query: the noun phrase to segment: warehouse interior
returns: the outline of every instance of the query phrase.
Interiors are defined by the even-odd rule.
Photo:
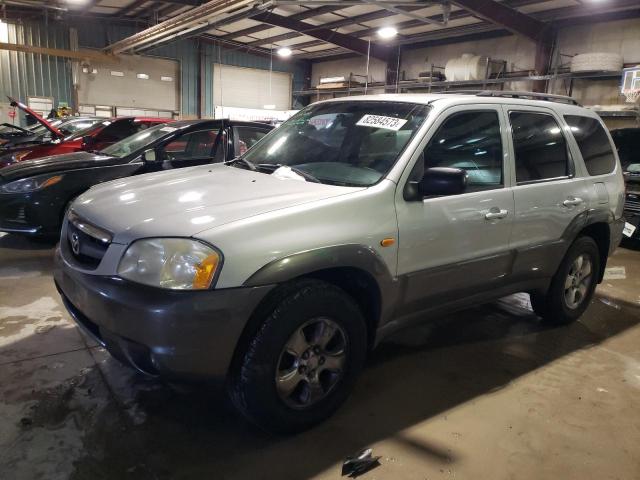
[[[640,101],[640,3],[631,0],[0,0],[0,403],[0,479],[341,479],[350,458],[367,452],[374,459],[353,476],[378,480],[594,478],[640,479],[640,227]],[[439,99],[454,95],[567,103],[597,113],[617,149],[619,200],[624,226],[586,311],[575,323],[550,326],[535,312],[527,291],[429,316],[385,338],[370,353],[350,396],[337,412],[311,429],[289,436],[267,432],[240,416],[217,384],[169,379],[138,372],[80,327],[61,295],[56,257],[67,239],[58,232],[43,239],[2,220],[16,164],[42,165],[64,155],[99,155],[143,130],[132,130],[110,140],[99,139],[100,130],[130,120],[146,131],[165,128],[167,136],[192,121],[215,131],[211,157],[186,166],[233,161],[286,126],[288,119],[317,102],[368,96],[384,102],[385,94]],[[36,129],[43,122],[88,119],[87,129],[65,135],[45,132],[37,147],[11,151],[2,131]],[[259,194],[251,205],[242,197],[234,208],[253,208],[256,217],[274,200]],[[340,238],[315,224],[311,213],[305,236]],[[59,200],[26,196],[38,209]],[[219,155],[218,145],[234,135],[232,151]],[[173,209],[169,195],[156,199],[157,209]],[[213,222],[219,211],[192,218],[193,223]],[[167,173],[151,169],[136,171],[147,178]],[[186,149],[177,136],[168,153]],[[156,160],[157,153],[140,150],[142,160]],[[73,173],[66,171],[49,179],[69,181]],[[362,223],[360,212],[350,212],[354,228]],[[226,254],[215,279],[234,259]],[[72,203],[65,200],[62,222]],[[252,137],[238,137],[254,126]],[[335,230],[348,228],[336,219]],[[60,214],[47,212],[45,222]]]

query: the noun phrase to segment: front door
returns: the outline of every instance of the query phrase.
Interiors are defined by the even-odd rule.
[[[401,194],[396,197],[399,231],[398,276],[407,283],[402,310],[399,314],[426,309],[459,297],[491,289],[505,282],[511,268],[510,238],[514,216],[514,201],[510,183],[511,173],[509,164],[506,133],[503,124],[503,113],[500,108],[487,105],[466,105],[449,109],[441,114],[442,120],[432,126],[425,140],[426,145],[422,153],[416,157],[411,176],[421,176],[423,162],[425,171],[432,167],[450,167],[464,169],[468,174],[468,187],[464,193],[450,196],[428,197],[420,201],[405,201]]]

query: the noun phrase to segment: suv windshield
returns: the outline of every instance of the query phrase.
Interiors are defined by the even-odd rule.
[[[248,151],[243,157],[260,171],[272,172],[282,166],[291,167],[306,178],[329,184],[348,186],[370,186],[378,182],[392,168],[398,157],[425,119],[430,108],[426,105],[401,102],[361,101],[322,103],[305,108]]]
[[[105,148],[100,152],[106,155],[122,158],[141,149],[154,142],[158,139],[178,129],[176,127],[172,127],[165,124],[159,124],[159,125],[152,127],[146,129],[128,137]]]

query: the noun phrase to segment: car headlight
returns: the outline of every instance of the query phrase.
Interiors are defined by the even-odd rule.
[[[55,175],[53,176],[39,176],[22,179],[10,182],[1,186],[0,187],[0,191],[4,193],[28,193],[40,190],[56,184],[62,180],[63,175]]]
[[[210,288],[214,281],[222,265],[222,254],[210,246],[197,240],[182,238],[153,238],[139,240],[130,245],[120,261],[118,268],[118,274],[123,278],[139,283],[162,288],[180,290],[201,290]]]

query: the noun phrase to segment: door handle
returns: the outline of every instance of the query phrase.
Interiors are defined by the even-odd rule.
[[[485,219],[488,220],[492,220],[501,219],[505,218],[508,214],[508,210],[502,209],[492,208],[489,212],[485,214]]]
[[[570,208],[571,207],[577,206],[583,203],[582,199],[578,197],[570,197],[563,201],[563,206]]]

